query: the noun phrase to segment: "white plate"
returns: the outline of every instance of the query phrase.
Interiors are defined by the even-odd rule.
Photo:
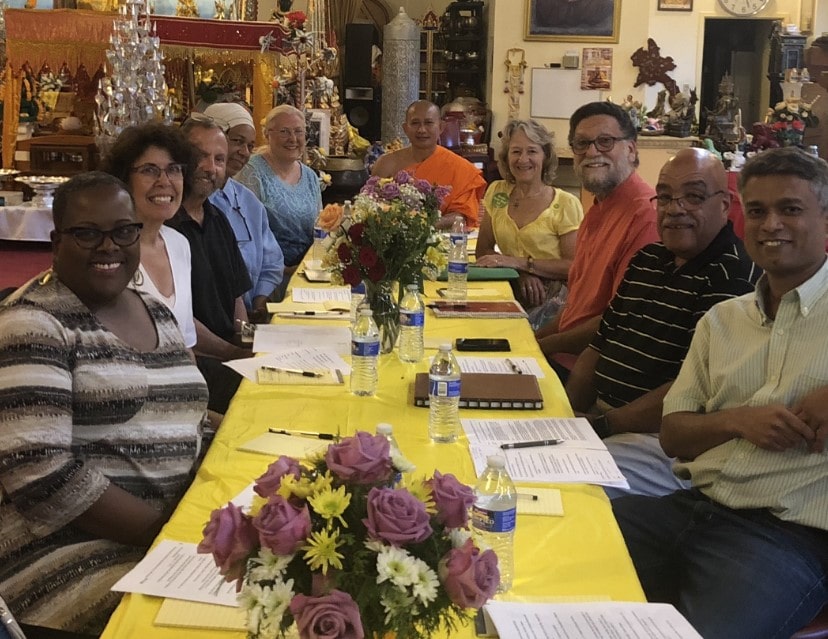
[[[331,273],[324,269],[318,269],[304,268],[304,275],[308,281],[313,282],[331,282]]]

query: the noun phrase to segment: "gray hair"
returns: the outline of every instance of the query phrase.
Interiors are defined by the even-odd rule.
[[[303,112],[294,106],[287,104],[282,104],[271,109],[264,118],[262,122],[263,129],[263,133],[266,137],[268,130],[268,128],[277,117],[287,114],[294,115],[305,121],[305,116]]]
[[[544,157],[542,165],[541,178],[544,184],[550,185],[555,177],[558,164],[558,159],[554,149],[554,136],[541,124],[533,119],[525,120],[509,120],[502,132],[501,147],[497,157],[498,168],[503,178],[510,183],[514,183],[515,179],[509,167],[508,158],[511,137],[518,131],[522,131],[532,143],[539,145],[543,149]]]

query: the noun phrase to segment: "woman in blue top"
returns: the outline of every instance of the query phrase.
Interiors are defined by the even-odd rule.
[[[252,156],[249,162],[234,178],[252,190],[267,208],[270,227],[283,251],[285,267],[296,267],[313,242],[313,228],[322,206],[320,183],[317,174],[302,162],[305,149],[306,120],[300,110],[288,105],[280,105],[270,111],[264,121],[264,133],[268,145],[259,153]]]

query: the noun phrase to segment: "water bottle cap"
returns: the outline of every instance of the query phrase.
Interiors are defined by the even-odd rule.
[[[406,289],[413,292],[414,291],[419,291],[419,285],[415,283],[416,284],[407,284]]]
[[[487,457],[487,465],[491,467],[503,469],[506,465],[506,459],[501,455],[491,455]]]
[[[391,435],[393,431],[392,425],[388,423],[378,423],[376,426],[376,433],[386,436]]]
[[[444,352],[449,352],[453,349],[450,343],[443,343],[439,345],[439,351]]]

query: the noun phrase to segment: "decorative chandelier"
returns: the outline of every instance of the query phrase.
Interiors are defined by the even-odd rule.
[[[121,132],[127,127],[153,121],[173,122],[164,73],[163,56],[160,49],[160,40],[150,19],[146,0],[127,0],[119,8],[119,16],[114,20],[109,49],[106,53],[107,62],[105,75],[100,81],[96,98],[95,138],[99,149],[104,154]]]

